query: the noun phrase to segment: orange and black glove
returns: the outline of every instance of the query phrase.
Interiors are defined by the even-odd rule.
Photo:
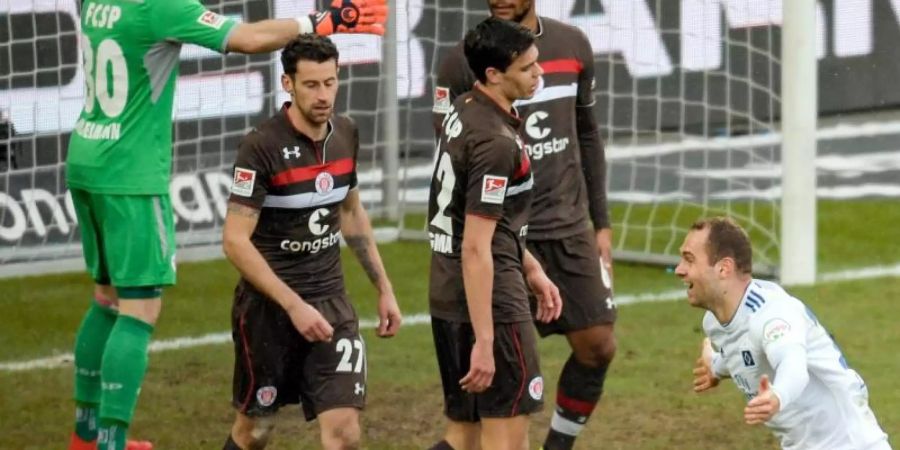
[[[387,17],[388,7],[385,0],[333,0],[326,11],[315,13],[309,16],[316,34],[326,36],[337,33],[365,33],[379,35],[383,35],[385,31],[385,24]]]

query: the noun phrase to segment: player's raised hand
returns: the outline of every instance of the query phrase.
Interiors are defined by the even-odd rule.
[[[772,389],[767,375],[763,375],[760,380],[759,390],[756,396],[750,400],[745,408],[744,415],[747,424],[752,425],[764,423],[771,419],[780,409],[780,400]]]
[[[557,286],[548,278],[543,270],[533,270],[526,276],[526,280],[531,290],[537,298],[538,305],[535,318],[540,321],[546,323],[558,318],[561,313],[562,307],[562,299]]]
[[[325,36],[337,33],[363,33],[383,35],[385,31],[384,27],[387,17],[388,7],[385,0],[333,0],[325,11],[316,13],[311,16],[315,30],[318,35]]]
[[[402,321],[402,316],[393,292],[387,292],[379,296],[378,308],[379,324],[376,333],[378,337],[386,338],[394,336],[398,331]]]
[[[479,393],[484,391],[491,385],[495,371],[492,343],[488,343],[476,340],[471,353],[470,360],[470,371],[460,380],[461,390],[471,393]]]
[[[704,338],[701,345],[701,356],[696,360],[693,372],[694,379],[693,386],[694,391],[699,393],[715,387],[719,384],[719,379],[714,374],[712,368],[712,346],[709,338]]]
[[[303,337],[310,342],[323,341],[330,342],[334,331],[332,327],[319,311],[307,303],[300,300],[290,308],[286,310],[294,326]]]

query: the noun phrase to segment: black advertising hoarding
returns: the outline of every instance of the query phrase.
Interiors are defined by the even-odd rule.
[[[598,119],[609,139],[667,130],[706,136],[762,132],[779,111],[780,0],[536,0],[540,13],[579,26],[588,34],[595,51]],[[79,65],[76,1],[56,0],[0,1],[0,147],[0,263],[67,256],[77,252],[77,232],[62,170],[68,137],[83,100],[83,79]],[[176,139],[172,191],[181,243],[211,243],[223,218],[234,149],[241,136],[280,105],[277,55],[222,56],[194,47],[184,47],[174,123]],[[818,3],[819,110],[826,115],[900,105],[900,91],[894,87],[900,76],[900,3],[883,0],[831,0]],[[434,55],[456,43],[466,29],[484,16],[486,0],[432,1],[400,0],[398,9],[398,94],[400,101],[400,151],[416,160],[428,160],[433,149],[430,116]],[[343,36],[336,38],[342,53],[342,89],[337,110],[350,113],[359,124],[363,143],[362,166],[375,164],[386,146],[380,142],[378,85],[381,71],[381,39],[369,36]],[[314,8],[313,0],[224,0],[203,2],[213,10],[248,21],[272,17],[292,17]],[[376,184],[362,187],[377,190]]]

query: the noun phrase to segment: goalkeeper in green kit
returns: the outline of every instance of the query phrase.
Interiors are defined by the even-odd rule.
[[[76,422],[68,450],[150,450],[152,443],[125,440],[148,364],[148,344],[161,308],[162,287],[175,284],[175,240],[172,208],[168,193],[171,167],[173,101],[182,43],[191,43],[221,52],[263,53],[279,49],[298,34],[367,33],[383,35],[387,9],[385,0],[334,0],[325,11],[292,19],[282,19],[243,24],[207,10],[198,0],[84,0],[81,4],[81,42],[85,87],[85,105],[72,133],[66,165],[67,181],[79,223],[86,265],[95,282],[94,297],[80,325],[75,342],[75,380]]]

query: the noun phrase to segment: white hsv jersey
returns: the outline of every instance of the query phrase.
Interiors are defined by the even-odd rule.
[[[786,396],[788,401],[776,415],[766,424],[780,440],[782,448],[810,450],[860,450],[889,448],[886,435],[879,426],[868,404],[868,391],[865,383],[858,373],[849,367],[839,348],[808,307],[787,293],[776,283],[753,279],[748,287],[737,311],[729,323],[721,325],[710,311],[703,318],[703,327],[714,348],[713,369],[719,377],[730,376],[749,401],[757,395],[761,377],[767,374],[776,394],[790,384],[789,373],[782,369],[780,379],[770,361],[779,361],[778,355],[787,349],[797,350],[797,343],[805,349],[809,381],[795,397]]]

